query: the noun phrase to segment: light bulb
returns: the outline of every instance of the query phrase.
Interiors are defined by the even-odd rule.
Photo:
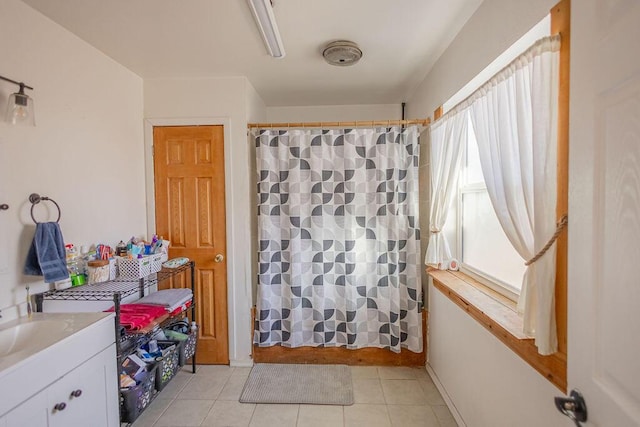
[[[15,123],[16,122],[22,121],[28,117],[28,113],[27,109],[23,106],[17,105],[15,105],[13,111],[13,115]]]

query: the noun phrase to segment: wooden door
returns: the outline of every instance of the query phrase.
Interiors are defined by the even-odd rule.
[[[226,263],[224,144],[223,126],[173,126],[167,127],[154,127],[154,157],[156,220],[156,233],[171,241],[169,257],[187,257],[195,262],[196,269],[195,278],[196,315],[199,328],[199,339],[197,349],[197,362],[204,364],[229,364],[228,349]],[[163,286],[183,287],[188,285],[188,278],[182,277]]]
[[[640,97],[640,2],[628,0],[611,1],[581,0],[572,2],[570,139],[569,232],[568,380],[570,389],[578,389],[585,398],[588,415],[586,426],[639,426],[640,421],[640,288],[637,269],[640,258]]]

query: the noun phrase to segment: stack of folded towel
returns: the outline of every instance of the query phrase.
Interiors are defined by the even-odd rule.
[[[185,310],[191,305],[193,293],[190,289],[169,289],[155,292],[140,299],[134,303],[130,304],[122,304],[120,307],[120,324],[129,331],[138,331],[145,328],[150,325],[157,319],[168,314],[171,315],[177,314]],[[106,311],[113,312],[113,307]]]
[[[161,307],[142,304],[122,304],[120,307],[120,324],[126,329],[130,331],[138,331],[148,326],[160,317],[166,315],[166,311]],[[113,312],[114,308],[112,307],[108,312]]]
[[[191,305],[193,294],[191,289],[185,288],[181,288],[177,289],[170,289],[157,291],[146,296],[137,301],[138,304],[142,304],[160,307],[163,307],[169,314],[176,314],[186,309]]]

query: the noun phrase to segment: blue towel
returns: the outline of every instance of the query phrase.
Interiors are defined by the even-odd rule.
[[[35,235],[27,256],[24,268],[24,274],[29,275],[44,276],[44,281],[50,283],[68,278],[69,275],[66,264],[66,255],[62,233],[57,222],[48,222],[44,223],[37,223]]]

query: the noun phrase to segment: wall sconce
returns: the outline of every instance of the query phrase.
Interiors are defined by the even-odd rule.
[[[19,91],[10,95],[7,106],[6,115],[6,122],[16,125],[18,124],[31,126],[35,126],[35,118],[33,102],[32,98],[25,94],[24,90],[26,89],[33,90],[33,88],[21,82],[19,82],[0,76],[0,79],[17,85],[19,86]]]

